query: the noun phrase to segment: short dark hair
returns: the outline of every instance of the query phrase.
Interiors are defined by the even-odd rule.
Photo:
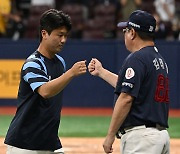
[[[70,16],[61,11],[54,9],[50,9],[43,13],[40,19],[40,24],[39,31],[40,37],[39,35],[40,39],[40,43],[42,40],[41,31],[44,30],[46,30],[48,33],[50,35],[52,31],[60,27],[64,26],[66,27],[68,31],[70,31],[72,26],[71,24],[71,20]]]

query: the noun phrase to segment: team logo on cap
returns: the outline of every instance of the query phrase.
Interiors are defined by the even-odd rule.
[[[134,26],[132,27],[140,28],[140,25],[136,24],[132,22],[129,22],[129,25]]]
[[[154,27],[152,26],[150,26],[149,30],[151,33],[154,29]]]
[[[126,79],[130,79],[135,76],[135,73],[133,69],[132,68],[128,68],[126,71],[125,77]]]

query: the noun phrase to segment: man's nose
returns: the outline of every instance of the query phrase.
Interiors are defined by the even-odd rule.
[[[64,43],[65,43],[67,39],[67,37],[63,36],[62,35],[61,42]]]

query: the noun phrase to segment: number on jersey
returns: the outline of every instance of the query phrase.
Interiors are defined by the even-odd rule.
[[[164,77],[161,73],[158,77],[156,90],[155,95],[155,99],[157,102],[161,102],[168,103],[169,101],[169,91],[168,78]]]

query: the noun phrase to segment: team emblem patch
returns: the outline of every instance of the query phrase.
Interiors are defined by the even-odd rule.
[[[128,68],[126,71],[125,77],[126,79],[130,79],[135,76],[135,73],[133,69],[132,68]]]

